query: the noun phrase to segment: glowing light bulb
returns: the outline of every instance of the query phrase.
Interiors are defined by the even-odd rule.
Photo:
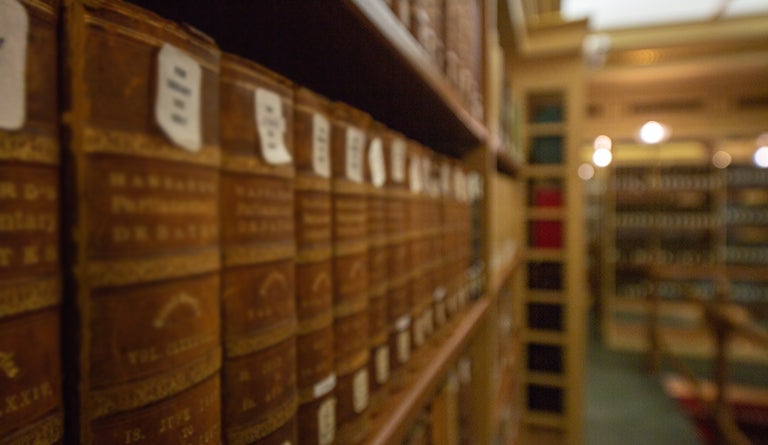
[[[601,148],[594,151],[592,158],[594,164],[598,167],[606,167],[611,163],[612,159],[612,155],[610,150],[603,148]]]
[[[590,179],[594,176],[595,172],[594,168],[591,164],[587,163],[582,163],[578,168],[577,173],[580,178],[585,181]]]
[[[605,135],[601,135],[597,137],[596,137],[593,145],[595,150],[599,149],[603,149],[611,150],[612,148],[612,142],[611,138]]]
[[[768,168],[768,146],[760,146],[755,152],[753,156],[753,160],[756,165],[761,168]]]
[[[732,156],[728,153],[724,151],[717,151],[712,158],[712,162],[715,167],[721,169],[727,168],[731,164],[732,160]]]
[[[639,136],[641,140],[645,143],[650,144],[655,144],[661,142],[667,136],[667,132],[664,126],[658,122],[654,121],[648,121],[641,127]]]

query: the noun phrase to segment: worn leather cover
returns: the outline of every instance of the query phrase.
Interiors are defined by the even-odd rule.
[[[59,335],[61,291],[61,277],[59,239],[59,216],[60,195],[58,186],[60,158],[57,121],[57,31],[58,1],[20,1],[21,8],[28,18],[27,47],[24,63],[25,97],[24,122],[19,129],[0,130],[0,283],[0,401],[0,444],[35,443],[60,443],[63,432]],[[4,30],[0,30],[0,37],[4,37]]]
[[[337,436],[339,443],[355,443],[365,435],[367,429],[369,337],[368,312],[368,282],[367,193],[364,171],[370,116],[345,104],[335,103],[333,108],[331,141],[332,195],[333,282],[335,358],[335,365],[337,377]]]
[[[67,0],[65,9],[64,122],[66,126],[66,211],[67,271],[66,364],[69,371],[65,382],[68,417],[67,443],[93,444],[142,442],[148,444],[221,443],[219,368],[221,363],[220,330],[219,167],[219,51],[209,38],[122,1]],[[200,68],[200,145],[193,151],[172,142],[154,118],[161,47],[171,44]],[[172,73],[182,77],[190,73],[175,61]],[[195,121],[182,119],[182,125],[194,127]]]
[[[297,379],[299,392],[298,431],[302,442],[311,445],[330,445],[336,436],[335,393],[336,379],[335,375],[331,249],[331,219],[330,139],[331,125],[328,100],[304,88],[296,87],[294,95],[294,130],[296,177],[295,184],[295,224],[297,248],[296,275],[297,286],[296,303],[299,327],[297,341]]]
[[[390,357],[389,362],[393,387],[400,387],[404,382],[406,366],[410,357],[411,342],[410,319],[410,304],[409,297],[411,276],[409,272],[411,259],[408,254],[408,195],[407,143],[403,135],[393,132],[384,148],[384,157],[387,168],[386,189],[384,197],[385,221],[385,243],[387,251],[387,310],[388,340]]]
[[[222,170],[220,203],[221,213],[223,262],[222,280],[224,353],[222,378],[224,436],[228,444],[262,443],[268,435],[273,443],[296,442],[295,417],[298,399],[296,384],[296,338],[294,208],[293,177],[293,86],[288,80],[252,62],[230,54],[222,54],[220,79]],[[270,151],[282,153],[283,157],[272,158]],[[294,429],[282,427],[293,423]]]
[[[393,135],[382,123],[373,122],[369,128],[369,151],[366,157],[365,167],[367,191],[367,236],[369,244],[368,263],[368,311],[370,357],[369,364],[369,384],[371,413],[376,412],[383,401],[390,372],[389,360],[387,297],[388,275],[388,254],[385,205],[386,201],[386,182],[387,170],[384,152],[391,143]]]
[[[426,272],[429,259],[429,244],[428,233],[429,227],[425,223],[430,218],[426,188],[426,179],[422,167],[422,159],[425,155],[427,150],[423,145],[411,140],[407,147],[408,153],[408,169],[411,188],[408,205],[408,255],[410,259],[410,297],[412,350],[415,352],[425,345],[427,338],[427,324],[428,310],[431,306],[429,276]]]

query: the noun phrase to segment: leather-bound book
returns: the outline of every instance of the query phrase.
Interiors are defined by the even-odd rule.
[[[426,265],[428,254],[428,242],[424,223],[428,216],[426,205],[426,196],[424,172],[422,162],[426,148],[414,141],[410,141],[407,147],[408,151],[408,175],[410,194],[408,204],[408,230],[409,284],[409,304],[411,312],[412,349],[414,353],[426,344],[427,336],[427,321],[428,311],[430,307],[429,278],[426,274]]]
[[[430,339],[436,331],[437,320],[435,309],[436,290],[440,282],[439,271],[441,246],[438,237],[440,230],[439,197],[439,185],[436,167],[436,153],[428,148],[422,155],[421,163],[424,186],[423,201],[424,216],[422,220],[422,233],[424,248],[426,253],[423,268],[424,279],[426,282],[424,325],[425,338]]]
[[[408,227],[407,208],[409,195],[407,177],[407,149],[406,140],[402,135],[393,133],[388,144],[384,145],[384,152],[387,171],[384,208],[386,221],[385,226],[385,238],[387,253],[387,316],[389,339],[391,384],[394,389],[401,387],[405,382],[406,372],[411,350],[411,327],[408,243],[406,235]]]
[[[228,54],[222,54],[220,82],[222,169],[220,192],[222,237],[222,303],[224,358],[222,374],[223,420],[224,436],[228,444],[279,444],[296,442],[296,347],[295,270],[293,127],[293,86],[289,81],[250,61]]]
[[[297,383],[299,392],[298,429],[302,444],[315,445],[329,445],[334,442],[336,433],[336,400],[334,391],[336,384],[333,326],[333,295],[331,255],[331,162],[330,151],[331,135],[330,104],[326,99],[304,88],[296,88],[294,96],[294,135],[296,176],[295,181],[295,223],[297,245],[296,278],[297,287],[296,304],[298,321],[297,352]]]
[[[367,208],[366,188],[364,177],[368,126],[371,118],[361,111],[342,103],[335,103],[333,110],[333,121],[331,134],[333,250],[332,266],[333,270],[334,332],[335,345],[334,350],[337,379],[336,395],[337,399],[337,443],[351,444],[360,442],[367,432],[369,396],[369,380],[368,365],[369,357],[368,314],[368,246],[366,220]]]
[[[439,204],[440,228],[438,238],[441,248],[438,276],[440,281],[434,295],[436,321],[438,325],[442,319],[449,320],[455,312],[455,307],[452,307],[452,295],[455,295],[453,269],[455,251],[452,244],[452,232],[454,225],[451,209],[453,197],[452,159],[442,156],[438,160],[439,170],[439,187],[440,193]]]
[[[456,198],[456,221],[455,238],[457,255],[456,258],[456,273],[457,281],[456,285],[457,293],[457,304],[458,310],[464,309],[469,301],[470,289],[470,281],[472,261],[471,253],[472,249],[471,240],[472,233],[471,210],[471,203],[469,193],[467,170],[463,164],[459,161],[456,165],[455,174],[454,191]]]
[[[58,138],[57,79],[57,29],[58,1],[23,1],[13,0],[0,3],[0,145],[0,398],[0,444],[35,443],[60,443],[63,431],[60,352],[60,328],[61,276],[59,240],[59,171],[60,155]]]
[[[65,59],[63,76],[66,181],[65,226],[67,280],[65,338],[67,444],[158,444],[219,443],[221,438],[220,369],[221,364],[219,202],[219,51],[209,38],[125,2],[100,0],[66,0],[64,28]]]
[[[368,287],[370,359],[369,370],[370,409],[373,414],[378,410],[386,394],[390,374],[387,311],[387,275],[388,271],[385,201],[387,171],[384,150],[391,143],[392,133],[382,124],[374,122],[370,125],[368,149],[365,161],[367,193],[367,236],[369,245],[368,260]]]

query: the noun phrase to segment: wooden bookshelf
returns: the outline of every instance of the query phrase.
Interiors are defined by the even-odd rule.
[[[418,365],[408,376],[409,383],[402,389],[390,396],[372,420],[370,432],[363,444],[368,445],[382,445],[400,443],[406,435],[445,377],[449,365],[455,362],[469,340],[482,322],[491,302],[490,298],[482,298],[467,310],[454,324],[451,335],[440,343],[427,346],[416,360]]]
[[[438,67],[434,65],[423,48],[382,1],[362,0],[344,0],[313,2],[299,0],[263,1],[237,0],[225,2],[206,0],[191,2],[180,0],[157,2],[146,0],[132,0],[138,4],[178,21],[189,23],[211,36],[224,51],[234,52],[268,67],[303,85],[334,100],[340,100],[367,111],[377,120],[437,150],[456,156],[465,153],[468,149],[486,143],[487,131],[484,121],[472,115],[458,91]]]

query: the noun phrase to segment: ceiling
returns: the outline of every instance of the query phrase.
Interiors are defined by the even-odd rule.
[[[609,30],[642,27],[666,24],[698,22],[707,21],[720,17],[725,18],[754,15],[763,15],[768,14],[768,0],[607,0],[561,0],[561,13],[565,19],[573,20],[588,17],[590,28],[594,30]]]

